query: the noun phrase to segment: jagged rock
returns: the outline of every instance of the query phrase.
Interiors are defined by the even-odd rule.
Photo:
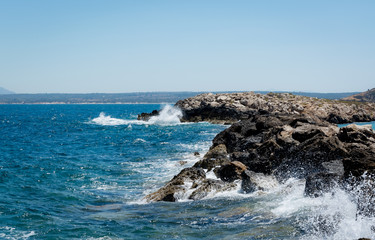
[[[259,111],[263,111],[268,113],[300,115],[309,115],[314,116],[332,123],[346,123],[358,121],[370,121],[375,120],[375,104],[371,103],[356,103],[332,100],[312,98],[283,93],[256,94],[252,92],[245,93],[217,94],[203,94],[183,100],[178,101],[176,104],[184,113],[183,121],[188,121],[192,122],[201,121],[206,121],[218,123],[232,123],[249,118]]]
[[[219,192],[232,190],[236,188],[236,184],[232,183],[227,183],[220,180],[207,179],[197,186],[192,186],[197,188],[189,197],[189,199],[195,200],[199,200],[207,196],[210,192],[214,191]]]
[[[336,173],[320,172],[313,174],[309,175],[306,179],[305,188],[304,192],[306,196],[313,197],[318,197],[322,195],[323,193],[328,192],[339,185],[341,181],[341,176]]]
[[[374,135],[374,133],[371,125],[366,125],[360,126],[355,124],[351,124],[347,126],[342,128],[341,128],[339,133],[338,136],[341,141],[349,143],[363,143],[365,144],[366,142],[373,143],[375,142]]]
[[[261,182],[273,183],[282,182],[292,177],[306,180],[305,195],[314,197],[333,188],[338,182],[341,188],[345,184],[356,186],[360,180],[348,181],[352,178],[358,179],[365,173],[375,173],[375,134],[370,126],[363,126],[351,125],[341,128],[331,123],[341,123],[356,120],[375,120],[375,104],[349,104],[341,102],[302,97],[288,94],[269,94],[265,95],[250,93],[237,93],[233,94],[204,94],[180,101],[176,104],[184,111],[183,121],[206,121],[224,123],[233,123],[233,125],[221,132],[214,138],[212,146],[206,155],[190,169],[193,173],[184,177],[184,170],[157,192],[145,197],[151,201],[175,201],[177,196],[183,194],[188,195],[192,199],[200,199],[206,196],[208,191],[226,189],[226,185],[238,179],[242,179],[242,190],[246,193],[256,190],[266,189],[267,185]],[[361,202],[375,202],[375,194],[370,190],[375,188],[375,184],[370,188],[364,188],[359,194],[361,199],[358,204],[359,214],[375,213],[375,204],[362,204]],[[222,181],[207,180],[202,169],[213,170]]]
[[[247,168],[244,164],[238,161],[234,161],[227,164],[226,164],[217,169],[214,170],[215,173],[217,177],[219,177],[221,180],[229,182],[233,182],[234,180],[241,179],[241,176],[242,172],[246,170]]]
[[[226,163],[230,162],[228,157],[227,150],[226,146],[224,144],[220,144],[212,148],[211,146],[211,148],[205,155],[202,160],[198,161],[194,166],[195,167],[200,167],[208,170],[209,171],[216,167],[216,166],[220,166]]]
[[[266,175],[262,173],[257,173],[252,171],[246,170],[242,172],[241,177],[242,179],[241,188],[244,193],[251,193],[257,190],[268,190],[277,186],[278,182],[274,176],[270,175]]]
[[[189,182],[193,185],[206,179],[206,175],[203,169],[199,168],[192,167],[190,168],[186,168],[184,169],[164,186],[157,191],[146,196],[145,199],[148,201],[168,201],[172,202],[176,201],[176,194],[182,194],[186,192],[189,188],[185,183]]]
[[[144,113],[138,114],[137,120],[139,120],[148,121],[151,117],[156,116],[160,113],[159,112],[158,110],[154,110],[150,113]]]

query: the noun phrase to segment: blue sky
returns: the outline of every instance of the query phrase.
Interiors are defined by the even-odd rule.
[[[0,6],[0,86],[19,93],[48,93],[61,92],[70,93],[164,91],[231,91],[272,90],[334,92],[364,91],[375,86],[375,1],[317,0],[312,1],[264,0],[255,1],[225,0],[184,0],[159,1],[124,0],[120,1],[76,0],[53,1],[49,0],[2,0]]]

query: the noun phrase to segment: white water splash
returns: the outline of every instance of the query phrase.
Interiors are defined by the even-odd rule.
[[[131,121],[127,120],[120,119],[114,118],[113,118],[110,116],[106,116],[105,113],[101,112],[99,115],[99,117],[93,119],[92,122],[99,125],[107,126],[111,126],[126,125],[131,123]]]
[[[170,105],[166,105],[159,113],[157,116],[154,116],[150,118],[148,122],[151,124],[166,125],[173,125],[180,124],[180,119],[181,119],[183,115],[182,111],[178,108]]]
[[[129,130],[133,127],[130,125],[154,125],[171,126],[181,124],[180,120],[183,115],[181,110],[178,108],[170,105],[166,105],[162,109],[157,116],[154,116],[149,119],[149,121],[132,120],[126,119],[122,119],[114,118],[108,115],[103,112],[100,113],[98,117],[91,120],[91,123],[104,126],[112,126],[129,125]]]

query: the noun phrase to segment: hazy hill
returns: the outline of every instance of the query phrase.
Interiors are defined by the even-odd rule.
[[[93,104],[98,103],[171,103],[175,103],[180,100],[195,96],[202,93],[207,93],[205,92],[140,92],[138,93],[101,93],[79,94],[63,94],[65,93],[57,94],[6,94],[0,95],[0,104],[26,104],[49,103],[64,103],[68,104],[91,103]],[[297,92],[290,92],[296,95],[330,99],[340,99],[357,93],[319,93]],[[265,94],[270,91],[254,91],[257,93],[261,93]],[[216,93],[224,93],[222,92],[213,92]],[[230,94],[234,92],[226,92]]]
[[[0,94],[15,94],[15,93],[4,88],[0,87]]]
[[[350,96],[343,98],[343,100],[354,101],[372,102],[375,102],[375,88],[371,89],[370,89],[367,91]]]

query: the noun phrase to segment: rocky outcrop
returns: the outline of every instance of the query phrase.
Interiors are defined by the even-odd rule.
[[[194,200],[198,200],[203,198],[207,196],[210,192],[214,191],[219,192],[223,191],[227,191],[235,188],[237,186],[233,183],[227,183],[219,180],[207,179],[205,172],[202,168],[190,167],[192,168],[185,168],[177,175],[164,186],[157,191],[146,196],[145,199],[150,202],[153,201],[167,201],[172,202],[176,201],[180,198],[186,198]]]
[[[191,167],[193,168],[186,168],[184,169],[163,187],[157,191],[146,196],[146,201],[176,201],[178,196],[176,195],[183,195],[190,187],[188,186],[196,185],[202,182],[206,177],[205,171],[201,168],[197,168]]]
[[[156,116],[160,113],[159,112],[158,110],[154,110],[150,113],[144,113],[138,114],[137,120],[139,120],[148,121],[151,117]]]
[[[357,189],[362,189],[358,195],[363,201],[359,200],[358,208],[360,213],[375,214],[375,194],[370,187],[365,188],[359,183],[363,182],[363,176],[373,176],[375,172],[375,134],[371,126],[358,126],[353,124],[339,129],[334,123],[340,122],[374,120],[374,106],[370,104],[356,105],[335,101],[321,100],[285,94],[272,94],[262,95],[250,93],[235,94],[204,94],[193,98],[180,101],[176,104],[184,111],[184,121],[235,122],[231,126],[216,136],[210,149],[193,167],[183,171],[158,191],[146,197],[148,201],[175,201],[182,195],[188,198],[196,200],[207,196],[209,191],[222,191],[235,188],[235,183],[241,182],[242,192],[249,193],[260,190],[266,190],[292,177],[306,180],[305,195],[311,197],[317,197],[337,187]],[[219,180],[207,178],[205,172],[213,172]],[[373,177],[369,184],[375,186]],[[195,173],[186,175],[186,171]]]
[[[278,93],[258,94],[251,92],[246,93],[214,94],[210,93],[204,94],[178,101],[175,105],[183,111],[184,115],[182,121],[194,122],[205,121],[216,123],[230,124],[238,121],[247,119],[258,112],[278,114],[299,115],[311,115],[333,123],[343,123],[372,121],[375,120],[375,103],[358,103],[314,98],[294,95],[287,93]]]

